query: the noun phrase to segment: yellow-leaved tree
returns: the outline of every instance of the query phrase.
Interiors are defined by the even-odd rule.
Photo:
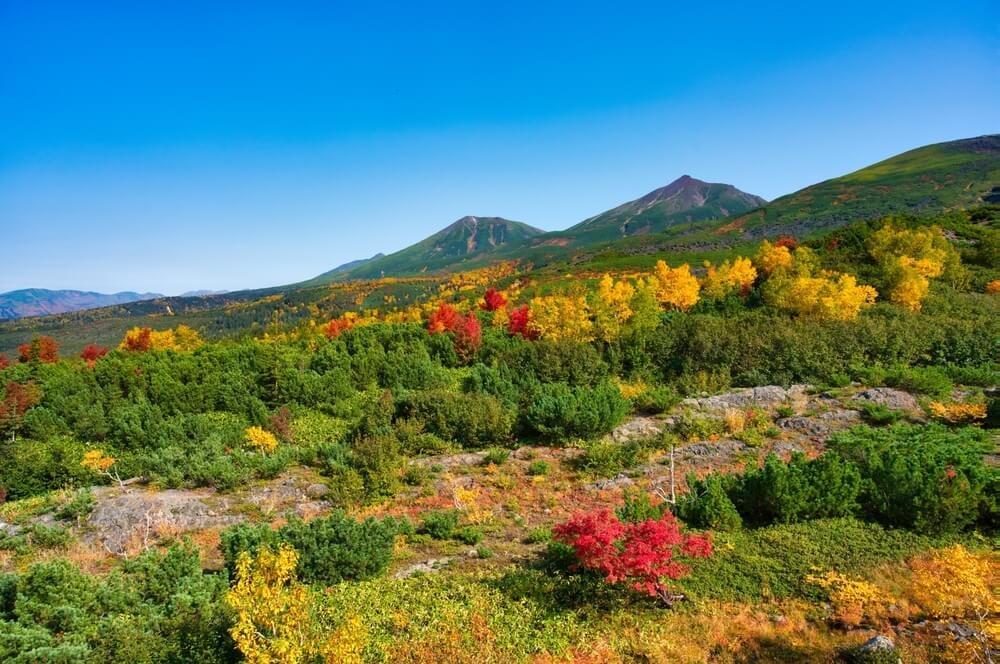
[[[706,275],[702,281],[702,291],[707,297],[716,298],[722,298],[733,293],[744,295],[750,291],[757,277],[757,271],[750,259],[743,257],[738,257],[731,262],[727,259],[717,268],[708,263]]]
[[[275,551],[264,546],[254,557],[243,551],[237,560],[234,583],[225,600],[235,613],[235,623],[229,631],[239,650],[250,664],[294,664],[317,661],[348,664],[360,663],[366,633],[359,620],[349,617],[338,629],[327,629],[323,624],[308,587],[296,579],[295,572],[298,556],[293,547],[283,544]]]
[[[950,281],[955,285],[959,285],[968,279],[957,252],[938,227],[911,229],[898,228],[892,224],[887,224],[869,237],[868,248],[869,255],[878,262],[888,289],[889,300],[911,311],[919,311],[929,291],[930,280],[948,273]]]
[[[801,276],[791,275],[769,279],[764,292],[766,301],[772,306],[800,315],[828,320],[855,320],[860,313],[861,309],[874,303],[878,293],[873,287],[858,284],[855,277],[847,274],[831,273],[823,273],[819,276]]]
[[[764,275],[769,276],[779,271],[791,267],[793,260],[792,253],[789,247],[784,245],[777,246],[772,244],[766,239],[762,241],[754,260],[755,265]]]
[[[588,342],[594,340],[594,326],[591,320],[588,305],[585,296],[555,295],[536,297],[531,300],[530,309],[529,329],[541,338],[556,341],[573,341]]]
[[[676,268],[669,267],[663,260],[659,260],[650,279],[658,303],[665,309],[672,310],[687,311],[698,302],[699,298],[700,285],[696,277],[691,273],[689,265],[684,264]]]
[[[624,326],[633,315],[631,304],[636,291],[634,286],[626,280],[616,280],[606,273],[599,283],[598,287],[591,300],[591,309],[594,315],[594,326],[597,337],[603,341],[608,342],[614,341],[620,337]]]
[[[245,431],[245,439],[247,443],[262,453],[267,454],[277,450],[278,442],[276,436],[269,431],[257,426],[250,426]]]

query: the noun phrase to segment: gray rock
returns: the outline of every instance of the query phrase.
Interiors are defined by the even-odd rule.
[[[631,419],[615,428],[610,435],[611,439],[617,442],[627,442],[631,440],[655,438],[660,435],[669,424],[666,420],[640,416]]]
[[[796,416],[777,420],[777,426],[784,430],[795,432],[812,437],[825,437],[834,431],[850,427],[861,421],[860,412],[853,410],[834,410],[811,416]]]
[[[915,412],[920,410],[919,406],[915,398],[907,392],[891,388],[881,387],[877,388],[869,388],[857,394],[853,397],[853,401],[864,403],[883,405],[891,409]]]
[[[895,651],[895,646],[894,642],[890,637],[882,635],[876,635],[868,640],[860,647],[860,651],[865,652],[883,652],[890,653]]]
[[[209,496],[181,490],[170,490],[158,492],[129,491],[116,496],[102,497],[86,521],[92,529],[88,539],[98,542],[113,555],[129,555],[154,543],[159,539],[188,531],[229,525],[242,521],[245,517],[226,514],[223,509],[214,509],[203,499]]]
[[[309,484],[305,489],[305,495],[314,499],[321,499],[329,493],[329,488],[326,484],[320,483]]]
[[[431,574],[437,572],[452,561],[452,558],[446,557],[436,559],[432,559],[411,565],[394,574],[394,578],[398,579],[407,578],[419,574]]]
[[[765,386],[741,389],[709,397],[683,400],[682,404],[686,406],[704,410],[724,411],[736,408],[744,408],[756,406],[760,408],[773,409],[789,401],[800,399],[805,395],[808,385],[794,385],[787,389],[777,386]]]
[[[13,536],[19,535],[22,531],[21,527],[17,525],[8,523],[0,519],[0,535]]]
[[[584,485],[584,488],[598,490],[605,490],[625,487],[634,485],[634,481],[629,477],[623,473],[621,473],[612,478],[600,480],[596,482]]]

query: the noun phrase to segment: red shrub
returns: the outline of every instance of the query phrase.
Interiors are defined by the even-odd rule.
[[[573,548],[579,568],[600,572],[609,584],[624,583],[635,589],[653,596],[658,596],[669,604],[677,598],[669,592],[662,579],[678,579],[690,571],[688,566],[678,561],[674,557],[699,558],[710,557],[712,550],[710,535],[689,535],[681,532],[679,524],[669,511],[657,520],[650,519],[637,523],[623,522],[610,509],[600,509],[577,515],[566,523],[556,526],[554,530],[555,539]]]
[[[54,363],[58,361],[58,342],[50,336],[37,336],[32,339],[31,344],[24,344],[18,347],[20,362],[25,363],[35,361],[45,363]]]
[[[460,320],[460,316],[457,310],[450,304],[442,302],[436,311],[431,314],[428,324],[428,330],[431,334],[447,332],[454,332],[458,327]]]
[[[795,238],[791,237],[780,237],[775,243],[774,247],[788,247],[791,251],[799,246],[799,242]]]
[[[324,335],[329,339],[333,339],[338,337],[344,332],[353,328],[354,326],[354,319],[345,317],[345,318],[330,320],[326,325],[323,330]]]
[[[510,313],[508,323],[508,333],[512,335],[519,335],[527,339],[534,339],[538,336],[529,328],[530,316],[529,306],[523,305],[521,308],[513,309]]]
[[[481,308],[486,311],[495,311],[505,306],[507,302],[503,294],[492,287],[485,292]]]
[[[475,355],[481,346],[482,338],[481,326],[475,312],[470,312],[464,316],[460,316],[456,327],[454,331],[455,336],[454,345],[457,354],[463,362],[469,362]]]
[[[99,346],[95,344],[90,344],[81,352],[80,356],[89,366],[93,366],[96,360],[104,356],[109,350],[105,347]]]
[[[5,353],[0,353],[0,370],[5,369],[11,365]]]
[[[126,334],[123,343],[124,349],[131,352],[148,352],[152,347],[152,329],[147,327],[142,329],[136,334]]]

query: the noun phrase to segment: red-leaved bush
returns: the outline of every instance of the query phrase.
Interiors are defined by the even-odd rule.
[[[530,316],[530,311],[528,305],[523,305],[522,307],[512,310],[509,315],[508,322],[508,333],[514,336],[520,335],[526,339],[535,339],[538,335],[529,328]]]
[[[441,301],[437,310],[432,313],[429,319],[428,326],[428,330],[431,334],[449,332],[454,332],[458,327],[460,316],[457,310],[451,305]]]
[[[475,312],[470,312],[466,315],[459,317],[454,331],[454,345],[456,353],[463,362],[469,362],[474,358],[482,343],[482,335],[481,326]]]
[[[9,367],[10,363],[5,353],[0,353],[0,371]]]
[[[495,311],[505,306],[507,303],[506,299],[503,294],[491,286],[484,294],[483,301],[481,308],[486,311]]]
[[[575,515],[571,520],[554,528],[554,539],[573,548],[578,568],[600,572],[608,584],[626,584],[637,590],[660,598],[669,605],[681,597],[671,593],[661,580],[666,579],[677,579],[689,573],[690,568],[675,558],[707,558],[713,553],[710,534],[692,535],[681,532],[680,525],[672,514],[667,512],[657,520],[649,519],[639,522],[622,522],[614,512],[606,508]]]
[[[96,360],[104,356],[108,351],[107,347],[103,347],[96,344],[90,344],[81,352],[80,357],[86,362],[88,366],[93,367]]]
[[[30,344],[25,344],[18,346],[19,356],[20,362],[25,363],[31,362],[52,363],[57,362],[59,358],[58,353],[59,346],[57,341],[50,336],[34,336]]]
[[[342,318],[330,320],[324,327],[323,330],[324,335],[329,339],[333,339],[338,337],[344,332],[353,328],[354,326],[354,318],[343,317]]]

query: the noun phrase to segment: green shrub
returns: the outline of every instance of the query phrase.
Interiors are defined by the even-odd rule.
[[[607,433],[631,411],[631,403],[623,397],[617,387],[609,382],[603,382],[594,387],[573,387],[564,383],[545,384],[541,386],[524,412],[524,420],[528,429],[547,439],[562,442],[575,438],[591,438]]]
[[[357,439],[352,443],[349,461],[350,466],[360,478],[364,489],[365,498],[371,502],[391,497],[395,494],[398,488],[403,462],[398,442],[394,435],[367,436]]]
[[[944,397],[949,396],[954,387],[948,375],[948,371],[940,367],[917,367],[897,365],[887,371],[884,380],[886,385],[908,391],[933,396]]]
[[[878,426],[894,424],[905,416],[904,412],[888,408],[885,404],[865,403],[861,407],[862,413],[866,421]]]
[[[679,518],[692,527],[717,531],[732,531],[742,528],[742,518],[728,494],[725,477],[718,475],[710,475],[703,481],[691,484],[689,492],[678,500],[677,513]]]
[[[483,465],[495,465],[499,466],[504,464],[509,457],[509,450],[498,448],[490,448],[487,452],[483,460]]]
[[[550,528],[544,527],[537,527],[528,532],[525,542],[531,544],[537,544],[550,542],[552,539],[552,533]]]
[[[421,525],[417,532],[429,535],[435,539],[442,540],[451,538],[456,531],[459,514],[457,510],[435,510],[424,514]]]
[[[512,441],[514,418],[512,412],[495,397],[487,394],[471,393],[457,393],[447,390],[432,390],[412,394],[399,405],[402,415],[420,420],[430,432],[447,440],[453,440],[469,450],[494,445],[503,445]]]
[[[543,476],[549,474],[550,466],[546,461],[534,461],[527,467],[527,474],[531,476]]]
[[[96,504],[93,494],[89,489],[84,489],[76,492],[71,500],[57,509],[55,513],[57,518],[65,520],[77,520],[90,514],[93,510]]]
[[[669,506],[663,502],[653,506],[648,493],[626,489],[624,493],[624,505],[616,510],[617,517],[623,522],[639,523],[649,520],[656,520],[660,519]]]
[[[860,498],[864,515],[888,526],[912,529],[925,533],[936,534],[959,532],[979,522],[988,525],[995,523],[997,516],[996,489],[1000,480],[1000,471],[985,464],[982,456],[993,450],[986,434],[977,428],[950,429],[940,425],[914,425],[899,424],[883,429],[861,427],[835,434],[827,444],[841,456],[856,465],[863,479]]]
[[[627,469],[643,464],[648,460],[651,449],[654,445],[651,441],[637,440],[632,440],[624,443],[618,443],[611,441],[598,441],[587,444],[582,455],[575,460],[575,465],[578,470],[587,476],[607,478],[615,476]]]
[[[675,433],[683,439],[688,441],[705,440],[715,436],[720,436],[726,433],[725,424],[723,420],[717,417],[703,414],[693,411],[686,411],[676,418],[674,429]]]
[[[662,413],[667,411],[681,401],[680,397],[672,387],[663,385],[656,385],[639,394],[632,399],[633,405],[636,412],[654,414]]]
[[[286,542],[298,552],[299,558],[296,570],[299,579],[305,582],[329,585],[348,580],[364,580],[384,574],[390,562],[396,537],[405,528],[404,524],[392,518],[378,519],[370,517],[362,521],[355,520],[341,511],[335,511],[328,516],[305,522],[296,517],[275,531],[265,524],[254,526],[239,524],[223,531],[220,544],[227,567],[231,572],[240,553],[245,551],[253,555],[262,547],[273,547]]]
[[[483,535],[482,529],[470,526],[468,526],[454,530],[453,537],[463,543],[469,545],[477,545],[482,541]]]

